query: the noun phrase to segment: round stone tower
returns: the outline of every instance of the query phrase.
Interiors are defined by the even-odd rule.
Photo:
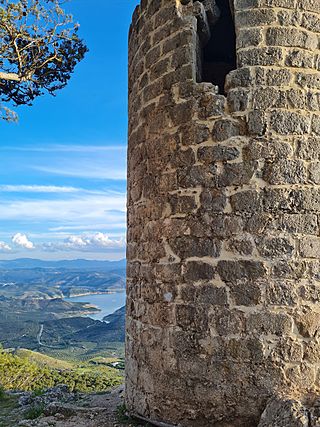
[[[126,403],[129,411],[158,425],[242,427],[258,426],[262,414],[271,398],[292,399],[308,403],[320,389],[320,239],[319,234],[320,186],[320,0],[147,0],[143,0],[134,13],[130,34],[129,69],[128,236]]]

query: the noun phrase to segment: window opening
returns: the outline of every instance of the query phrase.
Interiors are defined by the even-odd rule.
[[[200,63],[198,67],[198,80],[202,82],[210,82],[219,87],[219,94],[225,94],[224,87],[227,74],[237,68],[236,55],[236,39],[233,10],[231,10],[231,0],[210,0],[211,3],[216,3],[216,15],[215,19],[207,12],[207,17],[209,29],[209,38],[205,41],[201,40],[201,36],[198,32],[199,37],[200,49],[198,60]],[[205,4],[209,1],[205,0],[201,2]]]

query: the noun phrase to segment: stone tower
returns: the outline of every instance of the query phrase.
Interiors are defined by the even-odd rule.
[[[257,426],[267,403],[271,397],[308,402],[320,389],[320,241],[319,232],[320,196],[320,0],[142,0],[134,14],[130,34],[129,70],[128,245],[126,402],[131,412],[161,425],[243,427]],[[277,426],[301,426],[288,422]]]

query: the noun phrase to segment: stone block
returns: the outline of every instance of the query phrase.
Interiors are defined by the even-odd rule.
[[[215,189],[211,189],[213,190],[203,190],[200,196],[200,201],[202,209],[207,212],[222,212],[224,209],[226,205],[226,201],[227,201],[225,193],[223,190]]]
[[[257,27],[271,24],[276,22],[276,14],[274,10],[270,9],[265,9],[257,9],[247,10],[243,12],[239,12],[237,16],[237,20],[238,20],[237,24],[242,28],[249,27]]]
[[[266,162],[263,173],[263,179],[267,182],[274,185],[277,184],[299,184],[306,183],[307,179],[307,172],[306,167],[304,162],[299,160],[277,160],[279,161]]]
[[[265,258],[290,258],[294,255],[295,247],[294,241],[291,239],[283,237],[256,237],[255,241],[257,249],[261,256]]]
[[[250,28],[248,29],[246,28],[241,30],[239,35],[237,39],[237,47],[240,48],[246,48],[254,46],[257,46],[262,42],[263,38],[263,34],[261,29],[259,28]]]
[[[211,257],[216,258],[220,255],[221,249],[221,242],[216,239],[208,239],[202,238],[200,239],[193,236],[182,236],[174,239],[169,239],[170,246],[173,251],[179,258],[183,259],[195,257]]]
[[[238,55],[239,67],[256,66],[280,66],[283,60],[283,52],[281,48],[275,47],[266,47],[260,48],[251,48],[239,51]]]
[[[224,96],[216,94],[212,92],[207,92],[199,99],[199,118],[205,120],[214,117],[220,117],[224,115],[226,108],[226,100]]]
[[[215,121],[212,132],[212,136],[213,140],[219,142],[224,141],[236,136],[243,134],[243,128],[242,124],[238,121],[232,120],[225,119],[221,120]]]
[[[292,331],[293,325],[293,321],[291,317],[285,313],[262,312],[258,313],[250,314],[247,320],[247,330],[249,334],[260,335],[273,335],[283,337],[281,336],[288,335]]]
[[[225,282],[233,282],[245,279],[256,280],[262,278],[266,275],[266,271],[265,267],[262,262],[258,261],[245,260],[233,261],[219,261],[217,267],[217,271],[221,278]]]
[[[283,46],[298,47],[306,49],[314,50],[318,45],[318,37],[314,34],[310,33],[294,28],[289,29],[284,27],[276,27],[267,29],[266,37],[266,41],[268,45],[275,46]]]
[[[299,296],[294,282],[289,280],[271,280],[265,282],[266,302],[267,304],[273,306],[285,306],[285,307],[298,305],[299,300]]]
[[[244,312],[235,308],[231,310],[229,309],[216,307],[213,312],[209,315],[209,325],[214,329],[217,334],[223,337],[227,337],[229,335],[234,335],[243,334],[246,329],[246,318]]]
[[[184,196],[176,194],[175,194],[171,196],[170,195],[169,202],[171,207],[172,215],[181,214],[185,213],[184,214],[192,212],[197,206],[194,196]]]
[[[308,307],[304,307],[296,312],[295,317],[295,322],[299,332],[302,337],[307,338],[314,338],[318,334],[320,327],[320,313],[313,311]]]
[[[262,210],[262,196],[259,192],[252,190],[246,191],[241,191],[237,193],[230,197],[230,202],[234,212],[242,212],[253,213],[258,212]]]
[[[190,331],[195,330],[195,331],[207,328],[208,316],[206,312],[202,307],[196,306],[189,304],[177,304],[175,308],[176,312],[176,324],[184,330]]]
[[[212,280],[215,275],[215,267],[205,262],[199,261],[188,261],[183,268],[182,275],[183,279],[187,282],[195,282],[205,280]]]
[[[182,127],[181,128],[181,143],[188,146],[191,145],[195,145],[200,144],[206,141],[210,138],[210,134],[208,126],[203,124],[200,124],[192,122],[187,124]]]
[[[291,145],[287,142],[276,139],[258,138],[260,139],[249,139],[248,144],[243,147],[243,158],[250,160],[256,160],[265,159],[271,161],[287,159],[288,157],[292,157],[293,153],[293,149]],[[320,144],[319,147],[320,150]]]
[[[216,162],[223,162],[227,161],[234,160],[240,156],[240,152],[238,148],[233,146],[219,145],[214,146],[202,147],[198,149],[198,160],[207,164],[210,164]]]
[[[226,242],[226,249],[236,254],[247,256],[252,254],[254,250],[255,246],[253,241],[250,235],[242,235],[244,236],[235,237],[231,239]]]
[[[235,277],[233,281],[228,282],[228,286],[230,290],[230,298],[235,306],[255,306],[259,305],[263,303],[263,287],[259,281],[252,278],[252,277],[240,279],[239,277]],[[260,278],[258,275],[258,279]]]
[[[291,135],[289,134],[298,135],[303,135],[308,133],[310,128],[310,120],[309,116],[303,115],[295,112],[283,111],[275,111],[271,114],[270,125],[271,129],[280,135]]]

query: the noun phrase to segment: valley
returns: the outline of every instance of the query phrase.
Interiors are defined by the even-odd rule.
[[[90,376],[97,370],[101,373],[101,367],[123,367],[124,354],[125,320],[125,307],[119,308],[119,301],[124,303],[125,279],[125,263],[84,262],[81,268],[81,262],[45,263],[33,261],[23,267],[18,261],[11,262],[6,261],[5,265],[0,260],[0,342],[6,354],[19,355],[22,350],[25,358],[35,354],[45,357],[62,362],[71,363],[78,374],[80,368]],[[102,299],[110,299],[103,312],[94,304],[85,302],[92,296],[100,295]],[[84,295],[83,298],[71,298],[75,295]],[[109,365],[110,359],[114,365]]]
[[[25,259],[21,260],[5,261],[0,261],[0,296],[24,299],[28,298],[37,299],[49,299],[70,297],[124,291],[125,289],[125,273],[126,265],[125,260],[113,262],[107,261],[91,261],[85,260],[63,261],[60,262]]]

